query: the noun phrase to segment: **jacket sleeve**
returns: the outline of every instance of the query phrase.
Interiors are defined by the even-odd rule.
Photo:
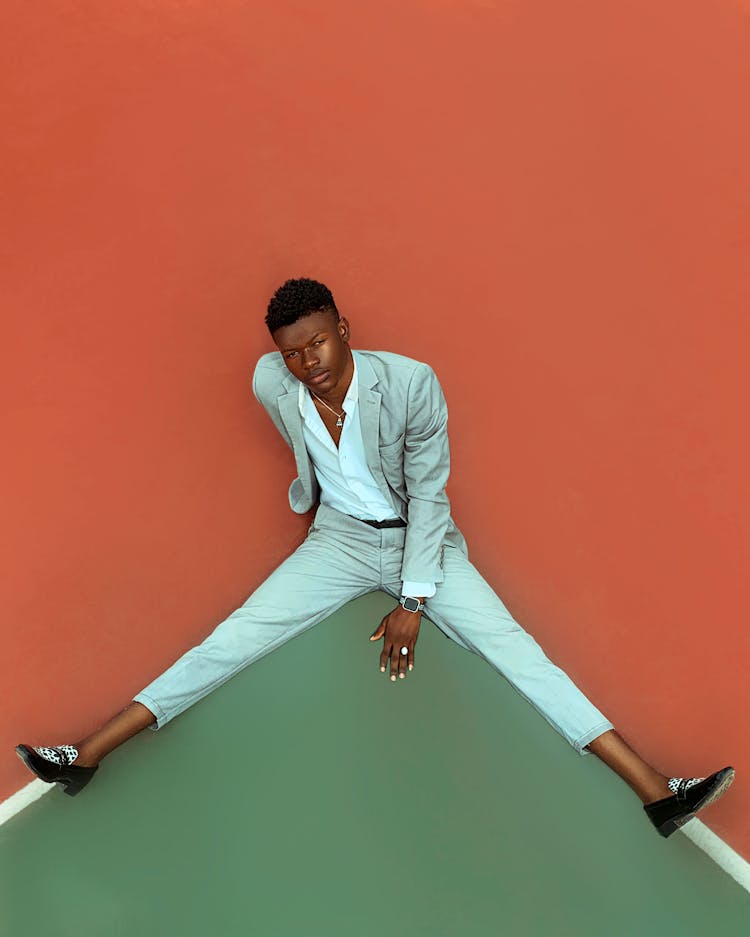
[[[443,582],[442,559],[442,547],[450,516],[450,504],[445,490],[450,471],[450,459],[447,429],[448,414],[446,401],[434,371],[426,363],[420,363],[411,379],[407,394],[407,414],[403,466],[407,497],[408,514],[401,574],[401,579],[406,581]]]

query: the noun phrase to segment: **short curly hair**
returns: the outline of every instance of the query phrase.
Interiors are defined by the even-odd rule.
[[[324,284],[309,278],[288,279],[276,290],[268,305],[265,321],[271,335],[280,328],[292,324],[301,318],[318,311],[330,311],[335,314],[337,319],[340,317],[331,292]]]

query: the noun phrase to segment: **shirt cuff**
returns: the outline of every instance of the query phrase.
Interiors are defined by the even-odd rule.
[[[436,584],[433,582],[425,582],[403,581],[402,588],[402,596],[423,597],[428,598],[433,596],[436,591]]]

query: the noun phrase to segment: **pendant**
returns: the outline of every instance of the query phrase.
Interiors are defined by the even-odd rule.
[[[337,427],[341,427],[343,425],[341,416],[339,416],[336,425]]]

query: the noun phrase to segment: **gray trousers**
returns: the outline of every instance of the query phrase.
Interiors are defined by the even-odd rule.
[[[206,637],[134,697],[156,715],[157,722],[149,727],[156,730],[249,665],[320,622],[350,600],[378,589],[396,598],[401,594],[400,572],[406,528],[377,529],[321,504],[305,540],[247,599]],[[581,755],[589,753],[583,747],[613,726],[562,671],[549,660],[533,637],[522,629],[462,550],[446,543],[443,561],[444,581],[437,584],[435,596],[426,599],[424,614],[451,639],[485,659],[494,669],[504,676]]]

